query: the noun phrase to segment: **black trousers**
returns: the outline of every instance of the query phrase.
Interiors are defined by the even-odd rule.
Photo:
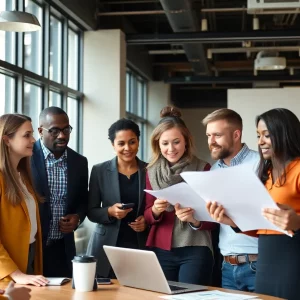
[[[300,276],[300,236],[291,237],[284,235],[259,235],[259,241],[258,256],[255,287],[255,292],[283,298],[290,300],[299,300],[300,298],[299,294]]]
[[[213,256],[211,251],[208,247],[204,246],[184,246],[186,247],[173,248],[169,251],[158,248],[153,248],[165,275],[166,279],[170,281],[174,281],[192,284],[210,285],[213,265]]]
[[[33,242],[33,243],[29,245],[28,262],[26,274],[28,274],[33,275],[34,273],[34,261],[36,250],[36,242]]]
[[[67,277],[72,278],[72,269],[70,263],[67,259],[65,248],[65,243],[63,238],[58,240],[52,240],[50,244],[44,247],[43,252],[43,270],[44,276],[49,277]]]

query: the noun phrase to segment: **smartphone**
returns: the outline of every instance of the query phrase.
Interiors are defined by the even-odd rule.
[[[97,278],[97,284],[102,285],[108,285],[112,283],[110,278]]]
[[[135,206],[135,203],[122,203],[122,206],[118,208],[123,210],[127,209],[132,208]]]

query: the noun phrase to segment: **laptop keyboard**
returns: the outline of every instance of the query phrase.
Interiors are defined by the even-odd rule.
[[[169,285],[169,286],[171,290],[172,291],[185,290],[188,288],[173,285]]]

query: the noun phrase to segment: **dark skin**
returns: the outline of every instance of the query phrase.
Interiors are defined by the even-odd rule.
[[[54,128],[64,129],[70,125],[68,117],[66,114],[54,115],[49,114],[42,120],[40,120],[40,127],[37,129],[44,144],[54,155],[56,159],[59,159],[63,154],[67,147],[68,142],[69,142],[70,135],[65,135],[61,131],[57,137],[53,137],[47,130]]]
[[[55,128],[63,129],[69,126],[69,119],[66,114],[62,114],[56,115],[48,114],[44,119],[40,120],[40,126],[38,130],[40,137],[44,144],[54,155],[56,159],[59,159],[67,148],[70,136],[65,134],[61,131],[57,137],[53,137],[46,129],[50,129]],[[62,217],[59,223],[61,233],[69,233],[74,231],[78,226],[79,220],[79,216],[76,214],[69,214]]]

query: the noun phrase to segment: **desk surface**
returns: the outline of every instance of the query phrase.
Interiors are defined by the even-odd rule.
[[[101,299],[110,300],[159,300],[158,296],[162,295],[164,294],[137,289],[127,287],[119,285],[116,280],[114,280],[112,285],[98,285],[98,291],[81,293],[83,292],[77,292],[71,288],[71,284],[69,283],[62,286],[36,287],[30,286],[31,290],[32,300],[58,300],[62,299],[83,300],[97,300]],[[279,300],[283,298],[280,298],[249,293],[244,294],[258,295],[260,300]],[[209,290],[214,290],[216,289],[229,292],[234,293],[235,291],[223,289],[219,288],[209,287]],[[5,288],[8,283],[0,282],[0,288]]]

